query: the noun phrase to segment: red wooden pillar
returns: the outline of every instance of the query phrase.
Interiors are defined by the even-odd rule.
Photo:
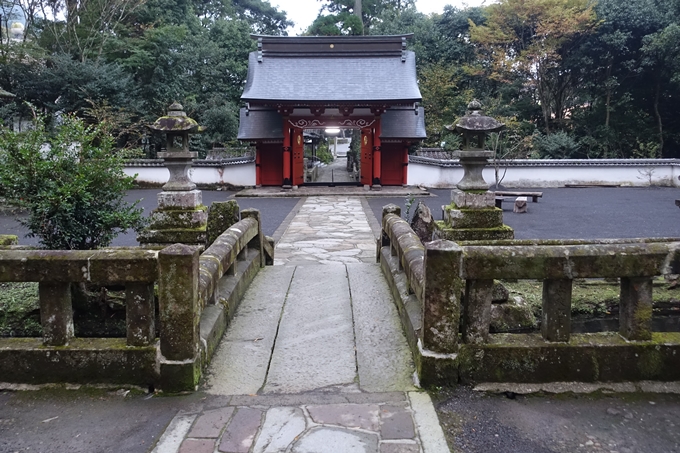
[[[283,187],[292,187],[291,162],[291,139],[290,128],[288,124],[288,118],[284,118],[284,124],[283,131],[284,135],[283,146]]]
[[[380,139],[381,131],[381,120],[379,116],[376,119],[375,127],[373,135],[373,178],[372,185],[375,187],[380,187],[381,183],[381,143]]]
[[[294,127],[291,135],[292,143],[292,157],[291,161],[292,169],[291,173],[292,175],[292,182],[293,186],[298,186],[304,184],[304,144],[303,129]]]
[[[255,162],[256,176],[256,187],[260,187],[262,183],[261,182],[261,151],[259,143],[256,146],[256,158]]]
[[[408,164],[409,160],[408,151],[408,146],[404,145],[403,150],[403,168],[402,185],[406,185],[409,183],[407,182],[408,176]]]
[[[370,186],[372,182],[373,170],[373,132],[372,128],[363,128],[361,131],[361,171],[360,180],[362,185]]]

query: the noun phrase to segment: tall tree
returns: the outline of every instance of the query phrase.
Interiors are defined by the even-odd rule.
[[[471,24],[471,39],[481,47],[480,57],[488,58],[489,78],[508,81],[516,76],[526,80],[526,88],[532,90],[542,110],[545,127],[549,133],[553,117],[560,127],[574,95],[574,89],[578,83],[575,72],[561,65],[562,58],[578,45],[580,38],[592,32],[596,24],[596,15],[589,0],[504,0],[487,8],[488,19],[485,25]]]
[[[402,11],[415,5],[415,0],[317,0],[323,3],[320,13],[305,33],[309,35],[355,35],[370,34],[371,27],[380,21],[379,17],[387,11]]]

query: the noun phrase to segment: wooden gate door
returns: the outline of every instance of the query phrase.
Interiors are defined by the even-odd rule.
[[[363,128],[361,131],[361,173],[360,180],[362,185],[372,185],[373,169],[373,132],[371,128]]]
[[[304,184],[304,144],[303,129],[295,128],[292,135],[292,184],[298,186]]]
[[[283,169],[282,148],[280,144],[259,144],[257,150],[260,155],[260,184],[264,186],[281,186],[283,183]]]

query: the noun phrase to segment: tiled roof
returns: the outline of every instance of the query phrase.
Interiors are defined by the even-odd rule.
[[[417,116],[415,111],[411,109],[389,109],[381,116],[381,139],[422,139],[426,138],[426,134],[424,116],[424,108],[419,107],[417,111]]]
[[[419,102],[422,98],[416,78],[415,54],[404,49],[406,36],[387,37],[305,37],[287,38],[259,37],[262,50],[250,53],[248,76],[242,100],[255,103],[276,102],[299,104],[311,103],[368,105],[372,103],[404,103]]]
[[[283,120],[281,115],[276,111],[248,111],[244,107],[240,111],[239,129],[237,138],[240,140],[253,140],[257,139],[264,140],[270,140],[283,139]]]

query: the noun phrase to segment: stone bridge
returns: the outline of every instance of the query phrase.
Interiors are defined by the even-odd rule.
[[[166,392],[203,390],[224,403],[177,414],[153,451],[319,451],[332,443],[340,451],[393,452],[448,451],[428,395],[419,391],[419,385],[495,382],[678,380],[677,353],[680,347],[680,334],[651,331],[651,278],[680,269],[677,239],[585,241],[497,241],[491,244],[436,241],[422,245],[394,205],[385,207],[381,226],[371,228],[365,198],[330,196],[307,198],[275,247],[262,233],[259,211],[247,210],[204,251],[178,244],[158,250],[106,250],[91,252],[48,252],[7,245],[0,252],[1,281],[40,281],[43,339],[0,339],[0,382],[42,383],[55,382],[149,385]],[[127,339],[75,339],[68,286],[74,281],[125,285],[127,296]],[[490,286],[495,279],[536,279],[544,281],[542,332],[533,334],[489,334]],[[586,335],[570,334],[570,289],[573,278],[619,278],[621,282],[621,332]],[[157,285],[158,314],[154,302],[153,285]]]

